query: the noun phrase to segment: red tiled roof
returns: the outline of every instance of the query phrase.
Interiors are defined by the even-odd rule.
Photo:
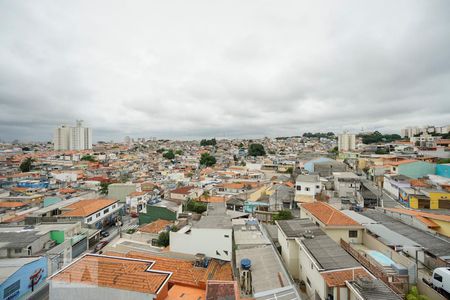
[[[169,193],[182,194],[189,194],[192,189],[194,189],[194,187],[192,186],[188,186],[184,187],[181,187],[173,190]]]
[[[301,204],[300,206],[308,211],[321,222],[327,226],[356,226],[361,225],[340,211],[328,204],[320,201],[316,201],[314,202]]]
[[[119,257],[111,257],[96,255],[92,255],[88,254],[50,278],[50,280],[54,281],[72,283],[80,283],[90,285],[133,291],[150,294],[156,294],[160,288],[170,276],[170,273],[154,272],[154,268],[149,269],[152,265],[152,261],[136,260]]]
[[[26,206],[26,204],[21,202],[0,202],[0,208],[16,208]]]
[[[65,207],[64,206],[64,210],[69,210],[69,211],[62,213],[61,216],[66,217],[86,217],[119,201],[118,200],[106,199],[90,199],[88,200],[81,200]]]
[[[133,197],[137,196],[141,196],[146,194],[146,192],[141,192],[135,191],[137,192],[132,192],[129,194],[127,195]]]
[[[151,223],[145,225],[139,228],[139,231],[147,233],[152,233],[156,234],[160,232],[166,228],[168,226],[172,224],[172,222],[167,220],[159,219]]]
[[[207,268],[194,267],[193,261],[187,260],[164,257],[141,252],[130,251],[126,254],[111,252],[106,253],[107,255],[122,256],[141,259],[152,260],[156,261],[152,269],[155,269],[172,272],[173,273],[169,281],[170,284],[177,284],[205,289],[208,280],[219,280],[232,281],[233,279],[231,264],[229,262],[221,263],[214,259],[211,260]]]
[[[321,274],[327,284],[328,287],[346,286],[345,281],[349,281],[353,280],[358,276],[366,277],[370,277],[370,274],[363,268],[361,267],[359,268],[335,271],[323,272]]]

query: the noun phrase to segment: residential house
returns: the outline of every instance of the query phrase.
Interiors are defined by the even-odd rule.
[[[206,216],[204,216],[197,222],[192,225],[187,225],[181,228],[176,232],[170,231],[170,247],[171,251],[190,254],[194,255],[199,253],[203,253],[208,257],[219,259],[226,261],[231,261],[232,255],[232,226],[231,219],[226,213],[226,208],[224,203],[209,203]]]
[[[295,202],[305,203],[314,201],[315,197],[322,191],[322,184],[318,175],[298,175],[296,179],[295,188]]]
[[[334,182],[334,188],[338,195],[338,197],[356,197],[357,192],[360,190],[361,181],[359,176],[352,172],[333,172]]]
[[[115,222],[120,219],[123,212],[123,205],[118,200],[98,198],[100,199],[96,199],[80,200],[61,209],[61,214],[57,216],[60,220],[80,221],[85,227],[101,229],[116,223]]]
[[[137,213],[142,211],[142,210],[146,211],[147,202],[150,198],[150,194],[146,192],[136,192],[136,191],[131,193],[126,197],[126,201],[127,209],[130,213]]]
[[[332,206],[326,203],[318,201],[301,204],[300,209],[300,218],[308,218],[314,221],[317,225],[321,227],[325,233],[331,237],[334,241],[339,242],[342,238],[344,241],[361,244],[362,240],[363,227],[354,220]]]

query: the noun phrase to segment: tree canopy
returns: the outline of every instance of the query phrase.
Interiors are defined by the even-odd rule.
[[[174,154],[173,150],[169,150],[163,154],[163,157],[170,160],[175,158],[175,154]]]
[[[364,134],[360,135],[364,144],[370,144],[384,142],[388,142],[386,143],[392,142],[396,140],[400,140],[401,136],[397,134],[386,134],[384,135],[377,131],[374,132],[369,134]]]
[[[21,163],[19,167],[22,173],[23,172],[30,172],[32,169],[32,164],[34,160],[32,158],[28,157],[29,158],[24,159]]]
[[[200,165],[207,166],[207,167],[212,166],[216,164],[216,158],[208,153],[203,153],[201,156],[200,161]]]
[[[266,155],[266,153],[264,149],[263,145],[254,143],[255,144],[250,144],[249,148],[248,149],[248,155],[253,156],[262,156]]]
[[[206,211],[207,209],[207,204],[203,202],[190,200],[192,201],[188,201],[186,209],[188,211],[196,212],[196,213],[200,214]]]
[[[277,214],[273,216],[273,221],[280,220],[288,220],[293,219],[293,216],[291,211],[289,210],[282,210],[277,213]]]
[[[217,143],[215,138],[209,140],[205,139],[202,139],[200,143],[201,146],[215,146]]]
[[[319,132],[315,133],[307,132],[303,134],[303,137],[312,138],[332,138],[336,135],[332,132],[323,133]]]
[[[89,155],[85,155],[81,157],[82,162],[83,161],[87,161],[94,162],[97,160],[93,157],[95,156]]]

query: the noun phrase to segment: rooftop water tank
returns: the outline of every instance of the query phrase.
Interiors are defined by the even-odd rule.
[[[248,259],[245,258],[241,260],[241,267],[245,270],[249,270],[251,267],[251,261],[252,260]]]

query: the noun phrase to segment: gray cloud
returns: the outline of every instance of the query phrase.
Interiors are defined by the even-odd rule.
[[[124,135],[178,138],[296,135],[306,131],[378,129],[387,132],[394,132],[407,125],[446,124],[450,118],[450,4],[447,0],[425,1],[314,1],[288,1],[281,3],[266,1],[139,1],[4,1],[0,2],[0,139],[49,140],[55,126],[82,118],[94,129],[95,139],[122,139]]]

